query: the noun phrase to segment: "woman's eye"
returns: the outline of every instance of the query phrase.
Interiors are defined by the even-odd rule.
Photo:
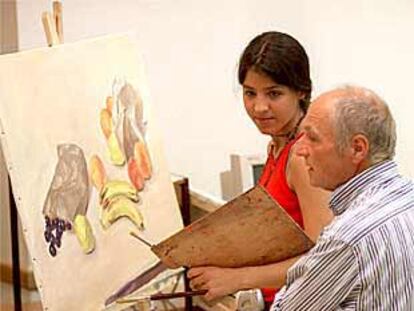
[[[281,95],[281,93],[277,91],[270,91],[268,94],[268,95],[271,99],[275,99]]]
[[[249,90],[244,90],[244,95],[248,97],[252,97],[256,95],[255,94],[253,91]]]

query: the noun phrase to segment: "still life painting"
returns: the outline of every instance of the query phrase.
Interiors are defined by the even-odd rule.
[[[134,279],[157,266],[158,260],[146,244],[131,236],[131,232],[155,244],[182,228],[181,217],[156,124],[156,118],[152,115],[149,94],[142,57],[137,48],[127,36],[110,36],[69,44],[0,56],[0,102],[1,144],[11,180],[11,184],[44,310],[103,310],[108,307],[119,311],[126,307],[113,303],[121,295]],[[175,272],[166,270],[154,277],[154,281],[167,277]]]

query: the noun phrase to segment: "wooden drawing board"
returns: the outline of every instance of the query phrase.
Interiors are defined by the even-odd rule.
[[[303,253],[312,247],[313,243],[287,213],[270,196],[261,186],[256,186],[223,206],[160,243],[152,247],[153,252],[170,268],[176,268],[180,266],[189,267],[211,265],[223,267],[234,267],[258,265],[281,261]]]

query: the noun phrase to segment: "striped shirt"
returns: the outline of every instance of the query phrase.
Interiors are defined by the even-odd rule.
[[[288,271],[286,284],[275,298],[271,310],[414,310],[414,186],[412,182],[400,176],[394,161],[385,161],[371,167],[339,187],[333,192],[330,201],[330,206],[335,216],[333,222],[323,230],[314,248],[305,255]]]

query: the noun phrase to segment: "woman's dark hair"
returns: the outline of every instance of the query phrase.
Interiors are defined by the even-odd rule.
[[[306,52],[300,43],[290,35],[284,33],[272,31],[263,33],[253,39],[245,49],[240,59],[239,65],[238,76],[239,83],[243,84],[247,74],[250,69],[263,74],[272,79],[275,83],[286,86],[293,90],[305,93],[305,98],[300,101],[300,106],[305,113],[309,105],[312,87],[312,83],[310,78],[309,61]]]

